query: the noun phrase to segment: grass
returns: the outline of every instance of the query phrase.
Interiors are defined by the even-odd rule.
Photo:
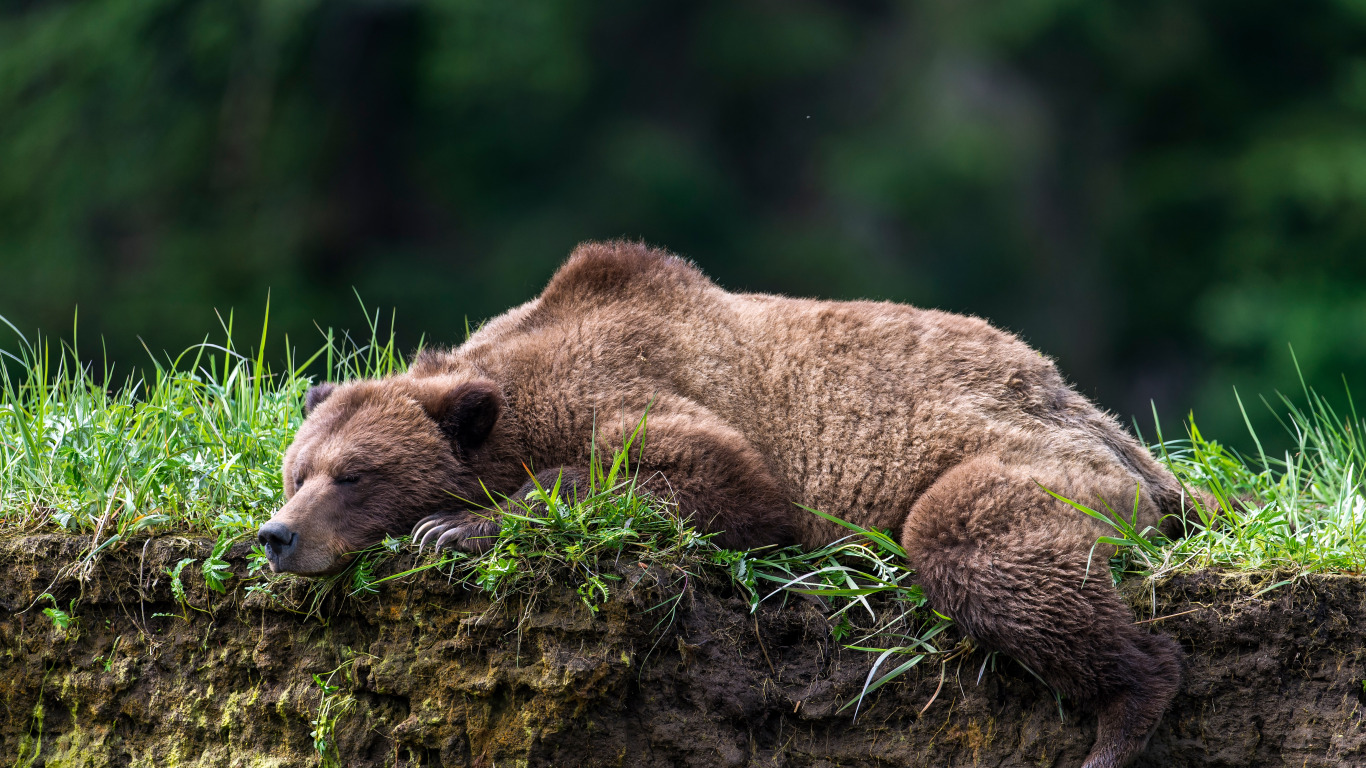
[[[377,315],[372,321],[369,341],[359,344],[328,329],[323,346],[307,359],[299,360],[286,338],[286,370],[276,374],[262,359],[267,340],[264,330],[255,357],[237,351],[231,315],[222,321],[223,342],[199,344],[174,358],[149,356],[145,370],[122,375],[107,363],[99,372],[81,363],[77,348],[40,339],[31,343],[1,317],[16,339],[10,351],[0,346],[0,528],[18,533],[56,528],[91,537],[88,558],[137,534],[169,531],[237,538],[255,530],[283,501],[279,472],[282,456],[301,420],[301,400],[312,379],[386,375],[405,366],[392,340],[381,335]]]
[[[405,369],[405,362],[377,316],[369,314],[368,339],[325,331],[317,350],[303,358],[285,338],[285,366],[276,372],[264,360],[269,340],[264,330],[253,353],[239,351],[231,315],[221,321],[221,342],[203,342],[173,358],[149,355],[144,371],[121,374],[108,365],[96,370],[81,363],[76,346],[28,340],[0,317],[14,336],[12,347],[0,347],[0,531],[12,534],[59,530],[90,538],[82,560],[70,566],[85,573],[100,553],[137,537],[171,532],[215,537],[214,553],[185,574],[192,561],[178,563],[174,581],[199,575],[216,591],[226,591],[231,574],[222,558],[229,544],[253,532],[284,501],[278,472],[283,454],[301,420],[301,397],[315,381],[381,376]],[[351,569],[331,581],[359,597],[374,592],[382,581],[437,567],[498,597],[536,593],[550,580],[566,581],[595,612],[621,584],[648,573],[665,580],[673,597],[654,607],[667,622],[691,578],[722,572],[753,604],[803,595],[826,602],[834,639],[852,648],[878,653],[855,709],[869,693],[929,659],[946,665],[959,651],[941,646],[948,620],[930,612],[898,545],[884,533],[850,526],[850,536],[812,553],[794,549],[735,552],[718,549],[661,501],[639,491],[630,472],[629,449],[597,465],[591,491],[571,501],[557,484],[505,509],[501,534],[490,551],[478,557],[448,553],[381,580],[377,564],[406,545],[392,538],[357,557]],[[1188,487],[1208,490],[1216,500],[1182,538],[1171,541],[1135,529],[1113,510],[1086,510],[1111,524],[1121,553],[1111,562],[1116,577],[1127,570],[1155,579],[1177,571],[1211,567],[1281,573],[1280,585],[1310,572],[1362,574],[1366,553],[1366,427],[1347,391],[1345,413],[1307,387],[1298,402],[1284,396],[1264,404],[1280,416],[1294,447],[1278,456],[1265,453],[1260,435],[1250,433],[1257,453],[1244,456],[1202,433],[1192,417],[1182,437],[1171,438],[1158,429],[1154,451]]]
[[[1320,572],[1360,574],[1366,565],[1366,424],[1357,414],[1350,390],[1343,382],[1347,414],[1338,413],[1324,397],[1305,387],[1302,405],[1281,394],[1278,408],[1267,402],[1293,440],[1293,447],[1278,457],[1261,451],[1262,441],[1248,423],[1249,432],[1258,449],[1257,456],[1245,457],[1204,436],[1192,418],[1188,423],[1188,438],[1164,442],[1159,432],[1158,454],[1186,485],[1210,489],[1219,505],[1183,538],[1173,543],[1137,545],[1129,551],[1140,568],[1159,574],[1175,569],[1217,567],[1245,570],[1285,571],[1297,574]]]

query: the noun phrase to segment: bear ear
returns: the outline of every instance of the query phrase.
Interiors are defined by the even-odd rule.
[[[307,417],[309,415],[337,389],[336,385],[332,383],[323,383],[312,387],[306,392],[303,408],[304,415]]]
[[[444,393],[427,408],[428,412],[448,438],[457,446],[465,450],[477,448],[485,442],[496,424],[502,409],[503,397],[498,385],[486,380],[465,382]]]

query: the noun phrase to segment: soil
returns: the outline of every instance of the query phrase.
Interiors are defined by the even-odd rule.
[[[184,557],[206,558],[212,542],[165,536],[102,554],[83,581],[63,573],[89,541],[44,534],[0,542],[0,760],[24,766],[662,766],[1079,766],[1096,733],[1093,715],[1054,696],[1014,661],[976,651],[943,664],[932,660],[874,694],[856,720],[844,706],[862,687],[875,656],[840,648],[819,605],[801,599],[754,612],[724,584],[690,584],[670,617],[660,574],[637,568],[595,614],[568,588],[492,607],[485,596],[432,571],[381,585],[379,595],[354,600],[338,589],[320,597],[314,581],[286,578],[268,593],[231,581],[227,595],[209,592],[195,562],[182,573],[187,606],[176,600],[168,570]],[[1186,683],[1136,766],[1365,766],[1366,579],[1313,576],[1263,592],[1281,578],[1200,572],[1173,577],[1164,583],[1123,585],[1138,617],[1178,639],[1188,652]],[[42,612],[45,591],[77,617],[64,631]],[[246,575],[243,545],[229,558],[237,575]],[[413,565],[406,554],[385,566],[390,573]],[[327,745],[325,759],[314,746],[315,731]]]

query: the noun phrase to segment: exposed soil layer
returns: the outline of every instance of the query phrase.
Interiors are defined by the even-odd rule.
[[[182,574],[188,608],[175,599],[168,570],[184,557],[205,558],[211,543],[168,536],[103,555],[83,583],[59,572],[78,557],[86,541],[54,535],[0,541],[0,762],[38,766],[297,766],[321,764],[311,733],[327,736],[333,745],[327,762],[351,766],[1078,766],[1095,737],[1095,717],[1055,698],[1019,664],[979,652],[943,664],[932,660],[872,696],[855,722],[842,705],[857,695],[875,657],[839,648],[819,607],[800,600],[754,613],[724,585],[691,585],[670,621],[656,574],[638,568],[595,615],[569,589],[491,609],[486,598],[432,571],[380,585],[380,594],[361,601],[330,593],[307,615],[312,596],[307,580],[280,581],[273,591],[209,593],[195,563]],[[1258,594],[1275,582],[1201,573],[1176,577],[1154,588],[1126,585],[1138,616],[1178,639],[1190,655],[1183,689],[1136,766],[1366,766],[1362,713],[1366,695],[1366,580],[1316,576]],[[62,631],[35,604],[46,591],[66,609],[74,597],[76,622]],[[240,546],[231,562],[238,575],[246,574]],[[403,555],[388,566],[392,572],[412,564]],[[337,688],[328,696],[313,675]]]

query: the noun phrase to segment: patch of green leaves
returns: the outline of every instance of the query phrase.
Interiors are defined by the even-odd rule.
[[[385,549],[378,553],[360,555],[353,567],[349,569],[351,575],[350,592],[351,596],[378,594],[378,589],[375,585],[377,567],[386,557],[389,550]]]
[[[226,535],[220,535],[210,555],[202,564],[201,570],[206,583],[211,590],[226,594],[226,585],[233,575],[229,565],[223,557],[234,540]]]
[[[56,628],[66,632],[80,620],[75,615],[75,599],[71,600],[67,610],[61,609],[55,598],[49,593],[43,593],[39,599],[47,598],[53,605],[42,610],[43,614],[48,617]]]
[[[195,562],[196,558],[182,558],[177,564],[167,571],[170,578],[170,583],[174,599],[183,607],[188,604],[188,600],[185,588],[181,578],[181,574],[185,567]]]

